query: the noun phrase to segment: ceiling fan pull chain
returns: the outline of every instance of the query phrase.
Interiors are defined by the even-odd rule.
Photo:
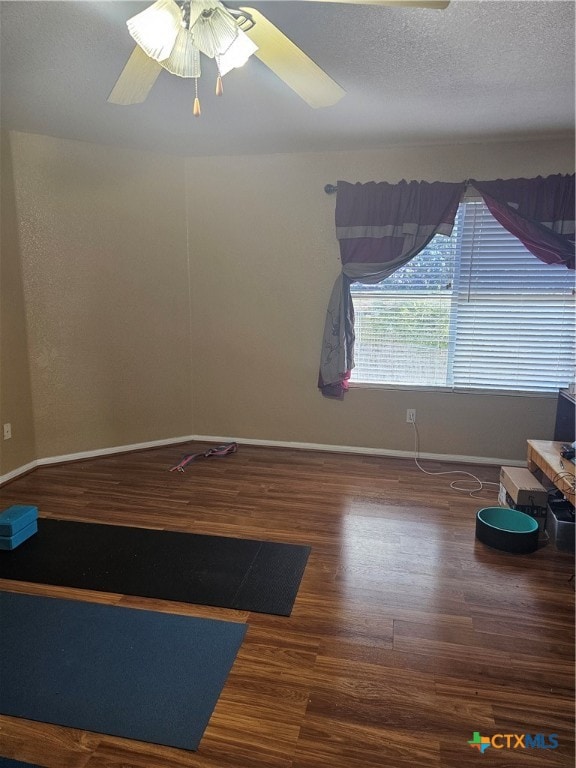
[[[217,76],[215,92],[216,96],[223,96],[223,86],[221,74],[220,63],[220,55],[217,54],[215,57],[215,60],[217,68]]]
[[[216,96],[222,96],[223,94],[223,88],[222,79],[220,75],[217,76],[216,87],[216,91],[215,89]]]
[[[193,108],[193,117],[200,117],[201,113],[200,102],[198,96],[198,78],[194,78],[195,82],[195,96]]]

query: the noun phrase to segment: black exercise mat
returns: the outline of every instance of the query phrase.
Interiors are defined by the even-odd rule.
[[[27,763],[4,757],[0,757],[0,768],[40,768],[40,766]]]
[[[7,715],[190,750],[197,748],[235,659],[247,629],[245,624],[115,606],[5,592],[0,592],[0,615],[3,621],[0,636],[0,712]]]
[[[40,518],[38,522],[38,532],[14,550],[0,552],[0,578],[116,593],[288,616],[294,603],[310,550],[308,546],[215,536]]]

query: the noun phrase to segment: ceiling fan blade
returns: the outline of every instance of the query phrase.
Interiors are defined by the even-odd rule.
[[[107,101],[114,104],[125,105],[135,104],[144,102],[162,70],[162,66],[156,61],[148,57],[140,47],[136,45],[108,98]]]
[[[246,35],[259,47],[254,55],[258,58],[313,108],[330,106],[336,103],[345,95],[345,91],[276,27],[258,11],[252,8],[241,7],[241,10],[249,13],[255,23],[252,28],[246,30]]]

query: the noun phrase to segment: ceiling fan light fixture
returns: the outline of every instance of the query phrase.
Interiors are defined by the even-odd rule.
[[[234,18],[220,3],[208,2],[206,6],[190,26],[190,34],[194,43],[200,51],[210,58],[214,58],[220,54],[224,54],[237,38],[239,31],[237,24]]]
[[[149,57],[159,62],[169,58],[181,28],[182,15],[179,6],[172,0],[158,0],[153,5],[131,18],[126,23],[130,34],[135,41]]]
[[[244,33],[238,29],[238,34],[235,40],[223,54],[217,56],[218,71],[223,76],[235,68],[242,67],[254,53],[258,50],[258,46]]]
[[[199,78],[201,75],[200,51],[194,44],[190,35],[187,30],[181,29],[178,34],[171,53],[169,57],[163,61],[159,62],[161,66],[172,74],[185,78]]]

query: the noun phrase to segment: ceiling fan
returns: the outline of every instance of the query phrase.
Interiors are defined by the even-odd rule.
[[[163,68],[179,77],[195,79],[195,96],[193,114],[199,117],[198,80],[201,74],[201,54],[215,60],[217,69],[216,94],[223,95],[222,77],[232,69],[243,65],[251,55],[255,55],[284,82],[313,108],[325,107],[337,103],[346,92],[284,34],[256,9],[241,6],[236,8],[218,0],[157,0],[154,4],[127,21],[128,31],[137,44],[108,98],[109,103],[124,105],[143,103]],[[449,0],[315,0],[322,2],[443,9],[449,5]]]

